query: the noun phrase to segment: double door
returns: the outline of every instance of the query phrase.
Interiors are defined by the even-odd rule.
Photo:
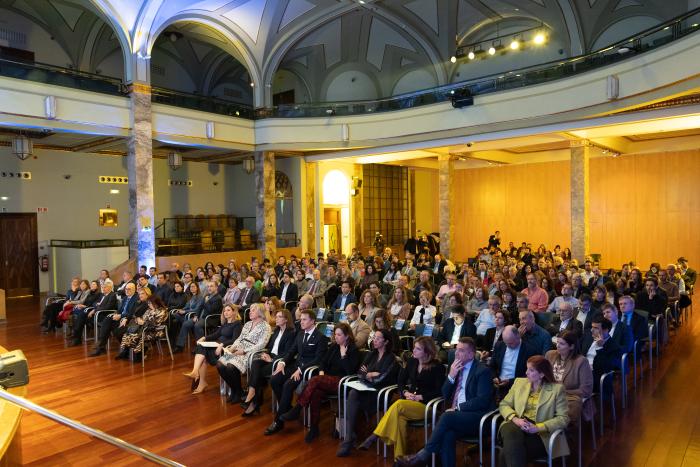
[[[39,294],[38,255],[37,219],[36,213],[1,213],[0,218],[0,289],[4,289],[7,298],[14,298]]]

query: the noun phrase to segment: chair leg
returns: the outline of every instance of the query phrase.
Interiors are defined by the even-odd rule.
[[[166,331],[165,336],[165,338],[168,346],[169,354],[170,352],[171,361],[174,361],[174,357],[168,333]]]

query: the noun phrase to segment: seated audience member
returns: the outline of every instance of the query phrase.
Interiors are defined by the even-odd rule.
[[[377,302],[377,295],[370,289],[364,291],[360,297],[359,308],[361,314],[361,318],[367,323],[371,323],[375,314],[380,308]]]
[[[405,368],[401,369],[398,379],[398,391],[401,398],[392,404],[382,418],[372,434],[360,445],[360,449],[367,450],[380,438],[387,444],[394,446],[394,455],[395,459],[404,455],[406,451],[408,421],[422,419],[424,415],[427,402],[441,395],[441,388],[445,379],[445,367],[437,358],[437,348],[430,337],[420,336],[414,341],[413,355],[407,362]]]
[[[224,353],[224,348],[232,344],[240,335],[243,327],[237,309],[230,305],[223,307],[222,318],[223,316],[222,324],[212,333],[208,335],[200,337],[197,341],[197,346],[195,350],[195,356],[192,370],[188,373],[183,373],[183,375],[193,380],[192,387],[193,389],[192,394],[199,394],[205,391],[208,387],[206,380],[206,363],[213,366],[216,365],[220,358]],[[218,344],[216,347],[211,347],[202,345],[203,342],[214,342]]]
[[[430,463],[432,454],[441,454],[442,466],[456,466],[456,440],[466,437],[474,437],[478,435],[481,417],[493,408],[494,404],[492,379],[490,369],[475,359],[476,353],[475,341],[468,337],[460,339],[456,348],[455,359],[451,366],[445,382],[442,387],[442,395],[445,400],[446,411],[441,415],[425,447],[412,456],[407,456],[398,459],[398,466],[422,466]]]
[[[365,268],[364,275],[361,279],[359,285],[363,290],[369,287],[370,284],[379,280],[379,275],[376,270],[374,264],[368,264]]]
[[[518,310],[516,298],[518,294],[517,294],[513,289],[509,288],[502,292],[501,297],[503,302],[502,307],[505,313],[507,320],[513,322],[517,321],[518,315]]]
[[[550,304],[547,309],[547,311],[552,312],[558,312],[561,308],[562,303],[568,303],[573,310],[579,307],[579,300],[573,297],[573,287],[569,284],[563,284],[561,288],[561,296],[556,297]]]
[[[260,294],[259,290],[255,286],[255,279],[252,275],[248,275],[245,279],[244,284],[244,288],[242,288],[241,292],[235,305],[237,305],[242,309],[247,308],[254,303],[258,303],[260,300]],[[241,286],[239,282],[239,287]]]
[[[207,316],[211,315],[220,314],[222,310],[222,301],[218,291],[217,283],[213,281],[209,281],[206,286],[208,292],[202,301],[199,313],[194,315],[190,318],[183,322],[178,336],[176,342],[173,352],[177,353],[182,351],[187,341],[189,333],[193,332],[195,340],[198,340],[206,334],[204,330]]]
[[[430,325],[435,325],[436,323],[437,312],[436,307],[430,304],[432,297],[431,291],[424,290],[420,293],[419,304],[415,309],[409,326],[410,331],[415,331],[417,325],[421,324]]]
[[[631,329],[633,337],[633,341],[639,341],[648,338],[648,320],[637,313],[635,313],[635,302],[633,298],[627,295],[620,297],[619,301],[621,313],[620,320],[625,323],[627,327]]]
[[[483,286],[479,286],[474,289],[474,293],[473,297],[469,300],[466,307],[469,314],[475,316],[479,314],[481,310],[488,307],[488,300],[489,296],[487,290]]]
[[[462,287],[457,282],[457,278],[455,272],[449,272],[445,275],[447,282],[440,287],[436,296],[437,303],[440,304],[446,295],[457,292],[461,293]]]
[[[573,297],[580,300],[583,295],[590,295],[591,291],[587,286],[588,285],[583,283],[583,279],[580,274],[574,273],[571,277],[571,282],[573,293]]]
[[[313,298],[308,294],[304,294],[299,300],[296,308],[294,312],[295,325],[298,330],[299,321],[301,318],[301,312],[306,310],[311,311],[313,306]]]
[[[245,324],[240,334],[230,346],[223,348],[224,352],[220,355],[216,366],[220,375],[229,386],[231,391],[227,402],[234,404],[241,402],[242,392],[241,375],[247,374],[247,365],[250,355],[263,349],[268,342],[271,332],[266,310],[263,304],[256,303],[250,306],[249,319]]]
[[[79,288],[77,293],[74,292],[72,297],[68,297],[62,304],[62,309],[57,316],[53,325],[50,322],[48,327],[47,332],[52,330],[57,326],[61,326],[65,323],[70,320],[73,309],[77,307],[83,306],[86,302],[90,294],[90,285],[89,281],[83,279],[80,282]]]
[[[400,338],[398,332],[393,324],[393,319],[387,310],[383,309],[379,309],[375,314],[372,321],[370,324],[370,333],[368,341],[371,344],[376,331],[382,329],[386,330],[392,334],[392,343],[394,346],[392,351],[396,353],[400,352]]]
[[[231,305],[236,304],[239,298],[241,293],[241,289],[236,278],[232,276],[228,279],[228,288],[226,292],[222,298],[222,305]]]
[[[677,261],[679,268],[679,272],[686,287],[694,287],[697,277],[697,272],[693,269],[688,266],[688,260],[684,257],[680,257]]]
[[[593,375],[591,367],[586,357],[579,353],[579,337],[574,331],[565,331],[557,337],[556,349],[548,351],[545,357],[551,364],[555,381],[563,385],[566,391],[569,408],[569,418],[573,421],[578,419],[584,399],[588,399],[585,406],[584,415],[585,420],[591,420],[594,413],[594,407],[591,398],[593,387]]]
[[[136,284],[137,280],[133,276],[133,274],[129,271],[124,271],[122,274],[122,280],[120,284],[115,288],[115,292],[119,297],[123,298],[125,295],[125,288],[128,283],[132,283]]]
[[[680,291],[678,286],[673,281],[673,276],[669,276],[668,270],[661,269],[658,275],[658,288],[662,290],[666,295],[667,300],[667,304],[670,306],[680,299]],[[675,265],[670,265],[674,269],[675,271]]]
[[[297,285],[292,280],[292,274],[288,271],[283,274],[282,279],[280,295],[279,297],[282,304],[289,302],[298,301],[299,293]]]
[[[270,384],[279,402],[279,409],[273,422],[265,431],[264,435],[271,435],[283,430],[284,424],[281,415],[289,411],[291,407],[293,394],[300,383],[304,371],[311,366],[317,366],[322,362],[328,346],[328,339],[317,329],[314,314],[311,310],[303,310],[300,316],[300,329],[295,339],[295,343],[278,364],[272,375]]]
[[[549,303],[548,293],[538,285],[537,275],[530,273],[526,275],[527,287],[520,292],[528,297],[528,310],[535,312],[541,312],[546,311]]]
[[[157,268],[155,267],[150,267],[149,270],[149,274],[144,276],[145,277],[146,277],[148,283],[152,285],[154,288],[157,284]],[[152,294],[153,290],[151,290]]]
[[[658,284],[658,280],[654,277],[647,277],[644,282],[644,289],[638,292],[635,301],[637,309],[643,310],[649,313],[650,318],[660,315],[664,315],[668,302],[664,291],[659,289]]]
[[[139,362],[143,357],[144,347],[146,342],[151,342],[159,338],[164,337],[166,329],[156,330],[156,328],[163,325],[167,321],[168,315],[168,309],[159,297],[154,295],[146,298],[147,308],[141,316],[137,316],[135,312],[133,318],[121,340],[120,349],[116,359],[125,359],[129,357],[129,350],[133,350],[133,362]],[[145,339],[145,343],[142,339],[142,333]],[[126,300],[129,296],[127,290]],[[142,293],[146,294],[145,289]],[[143,332],[145,328],[145,335]]]
[[[166,304],[166,308],[170,310],[174,309],[179,310],[183,308],[187,304],[188,298],[184,291],[184,287],[183,283],[178,280],[173,285],[173,291],[167,303]]]
[[[187,314],[194,313],[196,317],[200,314],[204,303],[204,298],[200,292],[199,286],[197,282],[191,282],[185,292],[186,296],[186,302],[184,306],[175,313],[173,313],[173,316],[181,326],[187,317]]]
[[[309,294],[314,298],[314,302],[316,306],[325,306],[325,301],[324,299],[327,288],[326,284],[321,278],[321,273],[319,269],[314,269],[312,273],[312,279],[307,281],[303,291],[301,290],[298,292],[301,294]]]
[[[266,282],[263,287],[262,294],[262,298],[266,299],[273,296],[280,298],[282,291],[280,286],[279,279],[277,275],[273,273],[268,278]]]
[[[586,356],[593,371],[594,383],[594,391],[598,393],[599,387],[600,377],[607,372],[618,369],[620,365],[620,359],[622,352],[619,346],[611,339],[610,332],[612,324],[608,319],[601,315],[594,317],[592,325],[591,332],[584,335],[581,346],[581,353]],[[612,385],[612,379],[609,379],[609,385]],[[612,387],[605,387],[606,391]]]
[[[344,310],[347,305],[351,303],[357,303],[357,299],[351,292],[352,288],[350,282],[346,280],[344,280],[341,285],[341,292],[336,298],[331,307],[334,310]]]
[[[622,321],[618,320],[618,311],[616,307],[610,303],[606,303],[602,308],[603,316],[611,322],[612,326],[610,332],[611,339],[618,345],[622,353],[628,352],[632,352],[633,348],[634,337],[631,329]]]
[[[394,320],[402,319],[406,321],[409,317],[411,310],[411,305],[407,298],[407,292],[405,288],[401,287],[396,287],[387,305],[387,309]]]
[[[482,340],[481,345],[481,358],[484,359],[488,358],[492,353],[496,344],[502,340],[502,334],[507,324],[507,317],[504,310],[499,310],[495,312],[494,319],[495,326],[487,330],[485,335]],[[485,360],[481,360],[486,364]]]
[[[144,277],[139,277],[139,278],[137,282],[137,289],[144,288],[148,288],[150,292],[149,296],[155,293],[156,287],[157,286],[152,284]],[[153,276],[152,278],[156,283],[157,281],[157,276]]]
[[[359,380],[366,385],[374,389],[374,391],[360,391],[356,389],[352,389],[348,392],[346,406],[347,410],[346,415],[347,437],[341,444],[336,454],[339,458],[349,456],[356,439],[355,427],[358,413],[361,410],[370,415],[376,413],[378,391],[385,387],[395,383],[397,370],[399,366],[393,351],[394,343],[392,334],[386,329],[377,329],[372,342],[372,351],[367,355],[362,363],[358,372]]]
[[[607,303],[607,291],[605,287],[601,285],[602,286],[595,286],[593,289],[593,293],[592,297],[593,299],[592,303],[592,307],[599,312],[602,313],[602,307]]]
[[[499,430],[503,445],[499,457],[499,465],[509,467],[525,467],[532,460],[547,456],[550,435],[558,429],[565,429],[569,423],[568,406],[565,388],[556,382],[550,362],[542,356],[537,355],[529,358],[527,362],[527,377],[516,379],[514,385],[499,405],[499,410],[505,421]],[[555,458],[568,455],[569,451],[566,437],[562,436],[555,441],[551,455]]]
[[[415,305],[417,306],[419,297],[421,291],[426,290],[430,291],[434,297],[434,292],[432,284],[430,282],[430,272],[427,270],[421,270],[419,273],[419,282],[415,287],[413,291],[413,297],[415,301]]]
[[[592,305],[592,300],[591,296],[587,294],[580,295],[580,306],[576,315],[576,319],[582,323],[584,333],[588,333],[590,331],[593,320],[596,316],[602,316],[602,310],[594,309]]]
[[[120,306],[114,313],[103,315],[101,320],[98,324],[99,328],[95,345],[92,351],[87,356],[98,356],[106,352],[106,344],[112,333],[119,341],[126,331],[126,325],[134,315],[134,311],[138,299],[135,295],[135,288],[134,284],[127,284],[126,289],[126,295]],[[116,293],[111,290],[112,285],[111,281],[105,281],[103,288],[103,294],[113,296],[115,307],[117,303]],[[99,311],[98,304],[93,311],[88,313],[87,317],[91,318],[93,314]],[[109,292],[105,294],[107,287]],[[101,307],[99,309],[106,309]]]
[[[476,328],[472,322],[465,319],[465,311],[463,305],[456,305],[446,309],[450,317],[444,320],[437,340],[440,347],[445,350],[454,348],[461,337],[467,337],[476,338]],[[446,355],[442,355],[449,361],[452,351]]]
[[[511,387],[515,378],[520,378],[525,375],[527,359],[536,354],[527,344],[523,342],[517,328],[512,325],[507,325],[503,331],[502,336],[502,341],[497,343],[494,348],[490,363],[491,370],[494,377],[493,382],[498,389],[500,394],[505,394]]]
[[[66,294],[66,298],[63,300],[56,301],[46,306],[42,313],[42,319],[40,324],[42,332],[54,331],[57,317],[62,310],[65,303],[76,298],[80,293],[80,283],[81,281],[79,277],[75,277],[71,280],[71,284]]]
[[[347,319],[353,334],[353,340],[358,349],[366,349],[370,332],[371,331],[369,326],[365,321],[360,318],[360,313],[358,305],[352,302],[351,304],[347,305],[345,311]]]
[[[319,435],[320,406],[323,399],[326,395],[337,394],[340,378],[355,374],[359,366],[359,351],[353,340],[353,333],[348,324],[340,322],[334,328],[334,342],[329,348],[319,366],[319,374],[312,377],[297,400],[297,405],[289,411],[281,416],[281,419],[288,422],[298,419],[303,408],[310,407],[310,426],[305,438],[305,443],[310,443]],[[356,304],[349,304],[348,308],[355,307],[354,313],[359,316]]]
[[[543,355],[552,348],[552,340],[549,333],[535,322],[534,312],[528,310],[519,312],[519,332],[523,340],[538,354]]]
[[[571,331],[576,333],[580,338],[583,334],[583,324],[574,317],[574,310],[569,302],[564,302],[560,304],[558,315],[554,316],[547,329],[547,330],[551,336],[557,336],[566,331]]]
[[[294,327],[294,321],[289,311],[283,308],[279,308],[275,314],[275,327],[272,335],[268,341],[264,351],[257,357],[253,359],[251,365],[247,380],[248,386],[248,391],[245,399],[242,404],[245,409],[241,416],[246,417],[250,417],[257,413],[259,413],[263,398],[263,390],[266,379],[270,377],[272,373],[272,364],[276,359],[285,355],[295,344],[295,339],[296,331]],[[270,303],[270,299],[266,303]]]
[[[158,274],[157,284],[154,294],[160,298],[163,303],[167,303],[172,292],[173,291],[168,281],[168,275],[162,272]]]
[[[101,289],[98,281],[94,280],[90,282],[88,294],[82,304],[78,304],[74,305],[70,318],[70,322],[71,324],[69,336],[71,340],[68,345],[69,346],[73,345],[72,337],[77,315],[84,314],[84,310],[88,308],[94,307],[97,302],[101,299],[102,295]]]
[[[495,327],[495,313],[501,309],[501,299],[496,295],[489,297],[486,308],[480,311],[475,323],[476,329],[477,339],[481,338],[478,336],[485,336],[488,329]]]
[[[415,282],[418,275],[418,271],[413,264],[413,259],[409,258],[406,258],[404,267],[400,271],[401,275],[407,276],[408,282],[406,286],[412,288],[415,286]]]

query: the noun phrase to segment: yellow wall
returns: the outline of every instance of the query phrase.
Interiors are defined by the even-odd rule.
[[[668,263],[683,255],[696,264],[700,259],[700,150],[691,151],[592,159],[590,163],[590,252],[602,254],[602,266],[619,268],[623,262],[634,260],[644,269],[652,262]],[[454,187],[455,233],[457,240],[455,260],[463,260],[473,255],[477,248],[486,244],[489,235],[496,229],[501,230],[503,243],[529,241],[536,248],[541,242],[552,248],[556,243],[566,248],[570,242],[569,162],[547,163],[456,171]]]
[[[414,194],[415,214],[415,224],[416,232],[421,231],[425,233],[438,232],[439,228],[438,191],[438,171],[436,170],[415,168],[417,169],[412,169],[415,174],[415,190]]]

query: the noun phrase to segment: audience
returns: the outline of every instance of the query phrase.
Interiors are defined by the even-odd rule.
[[[132,362],[139,362],[143,357],[146,343],[162,338],[165,334],[166,330],[165,328],[156,329],[165,323],[168,317],[168,310],[160,297],[153,295],[146,298],[147,308],[141,316],[135,313],[133,318],[121,340],[120,350],[115,359],[124,359],[129,358],[129,350],[133,351]],[[125,298],[129,298],[129,292],[127,289]],[[147,296],[145,290],[140,292]],[[133,286],[132,282],[129,286]]]
[[[594,317],[592,325],[591,332],[586,334],[583,338],[581,347],[581,351],[586,357],[593,371],[594,381],[594,391],[598,393],[599,387],[600,377],[604,374],[620,367],[621,348],[610,338],[610,331],[612,327],[612,323],[608,319],[601,315]],[[610,384],[612,384],[612,379],[610,379]]]
[[[369,325],[360,317],[360,313],[358,305],[352,302],[351,304],[347,305],[345,311],[346,317],[352,331],[354,344],[358,349],[366,349],[371,330]]]
[[[574,421],[578,419],[584,400],[587,399],[584,409],[584,417],[587,421],[592,419],[594,412],[594,405],[590,399],[593,388],[593,375],[591,367],[586,357],[579,353],[579,335],[573,331],[565,331],[556,338],[556,349],[547,352],[545,358],[551,363],[555,382],[562,384],[566,391],[569,408],[568,412],[570,420]]]

